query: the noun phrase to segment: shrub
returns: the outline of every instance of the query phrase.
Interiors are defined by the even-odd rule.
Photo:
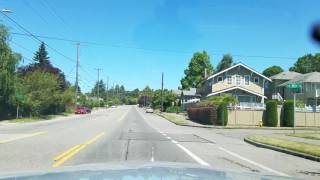
[[[294,102],[292,100],[288,100],[284,102],[283,109],[283,115],[282,122],[282,126],[289,127],[293,127],[294,123]]]
[[[166,112],[171,113],[179,113],[180,111],[180,107],[176,106],[171,106],[167,108],[166,111]]]
[[[216,107],[198,107],[196,108],[188,108],[187,112],[190,119],[196,122],[203,124],[217,124],[217,116]]]
[[[271,100],[266,103],[266,108],[264,122],[263,121],[264,126],[275,127],[277,126],[278,122],[277,104],[277,102],[273,100]]]
[[[228,122],[228,114],[227,103],[222,103],[218,106],[217,113],[217,124],[220,125],[226,126]]]

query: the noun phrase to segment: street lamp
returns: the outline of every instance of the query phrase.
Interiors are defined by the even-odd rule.
[[[1,9],[1,11],[0,12],[5,13],[11,13],[13,12],[9,9]]]

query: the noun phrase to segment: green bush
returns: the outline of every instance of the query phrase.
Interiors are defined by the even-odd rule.
[[[199,108],[189,108],[187,109],[188,117],[192,120],[199,123],[204,124],[217,124],[217,114],[216,107],[203,107]]]
[[[226,126],[228,122],[228,114],[227,103],[222,103],[218,106],[217,113],[217,124],[220,125]]]
[[[264,122],[263,121],[264,126],[275,127],[277,126],[278,122],[277,104],[277,102],[273,100],[271,100],[266,103],[266,108]]]
[[[292,100],[288,100],[284,102],[283,107],[283,116],[281,125],[285,127],[293,127],[294,123],[294,102]]]
[[[172,107],[168,107],[166,110],[167,113],[179,113],[181,108],[177,106],[170,106]]]

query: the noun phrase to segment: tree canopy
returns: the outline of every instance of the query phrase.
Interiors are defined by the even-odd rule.
[[[320,72],[320,53],[317,53],[313,55],[312,54],[308,54],[303,56],[299,58],[298,59],[294,65],[288,70],[293,71],[300,73],[306,73],[313,72],[315,71]]]
[[[0,25],[0,119],[5,118],[9,115],[10,109],[12,106],[11,102],[14,100],[15,96],[15,88],[16,70],[18,63],[21,59],[20,55],[13,52],[9,46],[9,45],[7,41],[9,37],[9,35],[7,29],[2,25]]]
[[[274,75],[278,74],[284,71],[280,66],[279,66],[273,65],[275,66],[271,66],[265,69],[262,74],[266,76],[266,77],[270,77]]]
[[[34,61],[35,61],[42,67],[46,66],[51,65],[49,60],[48,53],[46,50],[46,48],[44,42],[42,42],[38,50],[34,55],[34,59],[33,57]]]
[[[228,68],[232,66],[233,64],[233,59],[231,55],[229,54],[225,54],[217,66],[216,71],[218,72]]]
[[[188,66],[188,68],[184,70],[185,77],[182,78],[181,81],[180,80],[183,89],[194,88],[200,87],[202,85],[201,84],[205,78],[205,70],[207,73],[207,75],[209,75],[213,73],[213,67],[210,61],[210,58],[206,51],[202,51],[204,52],[198,52],[194,53],[192,58]]]

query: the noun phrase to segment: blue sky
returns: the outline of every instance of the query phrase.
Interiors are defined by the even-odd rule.
[[[174,89],[180,85],[180,79],[184,76],[183,72],[192,56],[193,52],[205,50],[210,54],[212,64],[216,66],[223,54],[228,53],[233,54],[235,62],[242,62],[260,72],[268,66],[277,65],[287,69],[295,62],[296,58],[305,54],[319,52],[319,48],[310,38],[310,28],[313,23],[320,21],[319,9],[320,1],[315,0],[178,0],[91,0],[0,0],[0,9],[6,8],[14,11],[8,15],[35,35],[51,36],[76,40],[94,42],[98,44],[81,44],[80,51],[80,85],[85,92],[91,89],[97,77],[96,68],[102,68],[101,77],[105,82],[109,76],[109,84],[124,84],[127,89],[142,88],[147,84],[154,88],[159,88],[161,84],[161,71],[165,74],[165,88]],[[52,63],[64,71],[69,81],[73,83],[75,79],[75,71],[76,47],[74,43],[41,38],[49,45],[72,59],[67,59],[48,48],[49,55]],[[20,53],[26,58],[24,64],[30,63],[27,59],[32,59],[34,53],[40,44],[29,37],[11,35],[11,46],[13,50]],[[2,15],[0,21],[8,27],[11,32],[21,33],[22,31]],[[276,58],[264,58],[255,56],[278,57]]]

